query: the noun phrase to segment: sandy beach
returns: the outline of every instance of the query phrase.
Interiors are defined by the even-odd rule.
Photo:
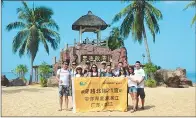
[[[140,110],[134,113],[130,113],[131,101],[129,98],[129,112],[119,112],[115,111],[111,112],[100,112],[78,113],[72,113],[72,111],[67,111],[63,110],[62,112],[57,111],[59,107],[58,100],[58,88],[54,88],[50,87],[43,88],[38,85],[33,86],[15,87],[2,87],[2,116],[196,116],[196,109],[195,105],[196,105],[195,99],[196,89],[195,87],[183,88],[167,88],[163,87],[151,88],[145,88],[146,96],[145,110]],[[71,101],[69,103],[71,106]]]

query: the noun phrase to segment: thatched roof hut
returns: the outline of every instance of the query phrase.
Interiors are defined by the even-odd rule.
[[[76,21],[72,24],[72,30],[76,30],[79,31],[80,29],[80,27],[85,28],[93,28],[103,30],[104,30],[109,26],[104,22],[106,21],[103,21],[100,17],[93,15],[91,11],[90,12],[89,10],[87,15],[84,15],[81,17]]]

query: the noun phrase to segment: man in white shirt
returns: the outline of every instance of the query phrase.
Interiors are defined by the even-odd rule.
[[[144,101],[145,97],[144,86],[145,73],[144,70],[139,66],[141,65],[139,61],[136,61],[135,66],[136,70],[135,68],[134,72],[136,76],[140,76],[142,79],[137,81],[138,85],[137,88],[137,97],[141,96],[140,97],[142,105],[141,109],[144,109]],[[138,107],[138,103],[139,99],[138,97],[137,100],[136,109]]]
[[[56,78],[59,83],[59,97],[60,97],[59,101],[60,103],[60,107],[59,111],[62,111],[63,97],[64,95],[65,97],[65,107],[67,111],[68,109],[68,96],[70,96],[70,92],[69,89],[71,81],[71,75],[68,69],[68,64],[69,66],[68,62],[63,62],[62,68],[60,69],[58,69]]]

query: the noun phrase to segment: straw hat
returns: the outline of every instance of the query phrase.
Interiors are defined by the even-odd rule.
[[[101,64],[106,64],[106,61],[102,61]]]
[[[79,65],[76,67],[76,71],[78,69],[82,69],[82,66]]]

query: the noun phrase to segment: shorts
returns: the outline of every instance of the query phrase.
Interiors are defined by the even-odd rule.
[[[145,97],[145,95],[144,88],[137,88],[137,97],[141,96],[139,97],[142,99],[146,98]]]
[[[129,93],[133,93],[133,92],[137,93],[137,88],[134,86],[130,86],[132,87],[128,87],[128,91]]]
[[[71,95],[70,91],[70,87],[68,86],[63,85],[59,85],[59,95],[60,97],[65,96],[70,96]]]

